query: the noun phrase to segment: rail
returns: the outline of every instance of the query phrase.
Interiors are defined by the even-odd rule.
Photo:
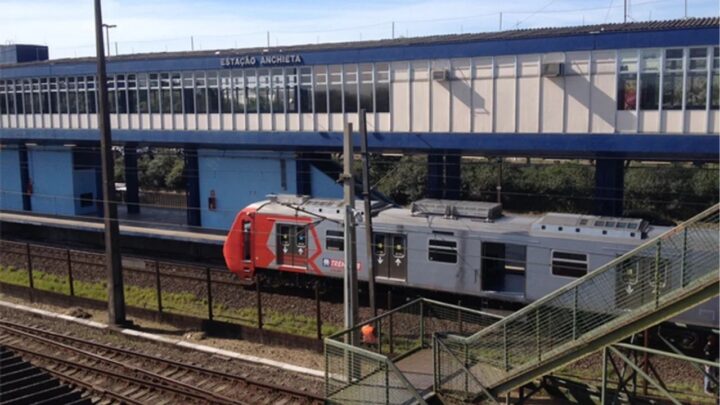
[[[679,226],[625,254],[581,278],[498,322],[469,336],[450,335],[437,337],[443,345],[435,345],[436,371],[435,390],[446,395],[461,392],[463,397],[491,396],[509,390],[570,361],[621,339],[628,335],[668,318],[718,294],[718,210],[720,206],[716,205]],[[458,391],[458,381],[478,381]]]
[[[383,314],[365,321],[352,328],[333,334],[325,339],[326,382],[326,397],[329,402],[342,403],[371,403],[402,404],[414,402],[425,403],[419,393],[395,365],[397,361],[431,345],[433,336],[437,333],[445,333],[468,334],[502,319],[499,315],[470,309],[423,298],[418,298]],[[372,326],[372,334],[362,337],[362,329],[366,326]]]

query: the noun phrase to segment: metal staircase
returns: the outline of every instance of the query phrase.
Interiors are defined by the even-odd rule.
[[[435,335],[433,339],[434,371],[434,391],[442,396],[463,400],[487,399],[494,402],[497,395],[525,384],[564,365],[672,317],[719,294],[719,269],[718,260],[719,204],[684,223],[521,310],[469,336],[452,335]]]

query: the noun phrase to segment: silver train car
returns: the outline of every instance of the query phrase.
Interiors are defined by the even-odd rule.
[[[602,217],[587,215],[552,213],[537,215],[503,213],[500,204],[492,203],[425,199],[414,203],[408,208],[375,205],[373,211],[373,264],[377,283],[401,287],[482,297],[497,300],[529,304],[672,228],[651,225],[641,219]],[[251,278],[258,269],[310,274],[317,277],[342,278],[344,266],[343,201],[292,196],[275,196],[270,199],[250,205],[238,214],[224,245],[224,256],[229,269],[243,278]],[[718,300],[713,300],[678,317],[676,321],[711,327],[718,325]],[[356,211],[357,224],[358,278],[367,282],[369,264],[365,258],[365,223],[362,213],[362,204],[358,203]],[[638,281],[629,273],[607,283],[624,283],[620,286],[596,286],[628,294],[645,290],[632,285]],[[584,305],[605,305],[588,297]]]

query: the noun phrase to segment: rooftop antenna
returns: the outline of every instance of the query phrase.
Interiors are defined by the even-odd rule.
[[[392,21],[391,28],[391,33],[392,31],[391,38],[394,39],[395,39],[395,23],[396,22]]]
[[[499,14],[499,31],[502,31],[503,29],[503,14],[501,11]]]
[[[270,48],[270,31],[267,31],[267,48]]]

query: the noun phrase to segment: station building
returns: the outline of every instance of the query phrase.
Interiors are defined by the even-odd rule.
[[[377,152],[428,153],[428,196],[455,198],[459,192],[460,155],[584,158],[596,160],[597,208],[599,214],[620,215],[622,211],[623,164],[626,159],[718,161],[718,134],[720,130],[720,77],[719,18],[702,18],[667,21],[537,29],[345,43],[208,51],[125,55],[108,58],[110,109],[114,143],[124,147],[129,196],[137,195],[136,148],[143,146],[164,146],[184,148],[188,198],[188,225],[227,229],[236,211],[270,193],[298,193],[330,198],[341,195],[326,153],[341,151],[343,127],[351,122],[357,130],[359,110],[366,110],[370,148]],[[95,62],[93,58],[47,60],[47,48],[16,45],[14,51],[5,45],[0,70],[0,130],[2,178],[0,209],[71,215],[93,212],[98,206],[89,202],[99,196],[99,154],[88,152],[88,145],[98,145]]]

